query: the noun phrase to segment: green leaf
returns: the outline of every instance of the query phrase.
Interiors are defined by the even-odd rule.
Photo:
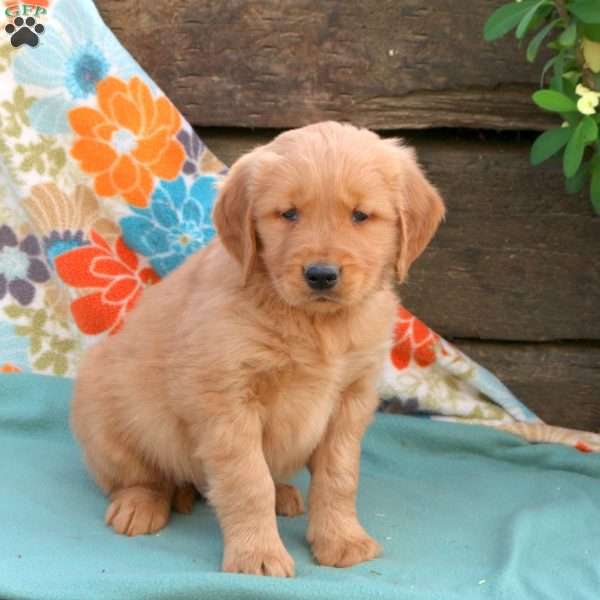
[[[600,42],[600,23],[595,25],[585,25],[583,29],[584,37],[592,41]]]
[[[580,0],[580,1],[570,4],[567,7],[569,11],[585,24],[600,24],[600,3],[596,0]]]
[[[53,352],[48,351],[43,354],[35,361],[33,366],[38,370],[44,370],[51,366],[56,360],[57,355]]]
[[[563,159],[563,168],[565,176],[569,178],[573,177],[577,172],[581,164],[586,144],[590,143],[598,137],[598,126],[594,119],[587,115],[579,124],[575,129],[567,145]]]
[[[538,0],[524,16],[519,23],[516,31],[516,35],[517,39],[522,39],[527,32],[531,24],[539,9],[543,6],[547,4],[547,0]]]
[[[578,98],[575,91],[578,82],[570,78],[563,75],[563,87],[562,92],[569,97],[574,98]]]
[[[565,112],[573,112],[577,110],[576,102],[560,92],[552,90],[541,90],[534,93],[532,97],[534,102],[541,108],[552,112],[556,112],[560,113]]]
[[[31,328],[28,326],[19,326],[15,327],[15,334],[19,336],[29,336],[32,332]]]
[[[582,124],[584,128],[584,138],[586,145],[594,142],[598,139],[599,129],[598,124],[594,118],[590,116],[586,116],[582,121]]]
[[[12,304],[5,307],[4,311],[9,318],[16,319],[26,313],[23,308],[15,304]]]
[[[527,49],[526,56],[528,62],[534,62],[536,57],[543,42],[550,32],[556,25],[560,20],[555,20],[547,25],[538,32],[532,39],[529,44]]]
[[[538,10],[530,24],[527,31],[528,34],[537,31],[542,25],[546,24],[549,16],[553,13],[554,7],[546,2],[546,5],[539,9]]]
[[[571,178],[567,178],[565,182],[566,183],[565,188],[568,194],[576,194],[580,192],[583,188],[586,182],[590,169],[590,162],[587,163],[582,163],[582,164],[576,174]]]
[[[571,70],[564,73],[563,72],[563,77],[566,81],[567,80],[576,85],[582,77],[581,73],[577,70]]]
[[[484,39],[487,41],[493,41],[503,36],[517,26],[523,18],[539,0],[525,0],[522,2],[512,2],[511,4],[505,5],[497,9],[488,19],[484,27]]]
[[[532,165],[538,165],[557,153],[562,148],[567,144],[574,130],[570,127],[564,127],[549,130],[541,134],[534,143],[531,149],[530,160]]]
[[[573,21],[562,33],[559,37],[559,41],[561,45],[567,47],[571,47],[575,44],[577,37],[577,24]]]
[[[596,213],[600,215],[600,162],[597,161],[594,166],[592,173],[591,181],[590,194],[592,204]]]
[[[564,93],[564,83],[563,76],[565,64],[565,52],[561,50],[554,65],[554,71],[553,76],[550,83],[550,87],[554,90],[558,92]]]
[[[547,61],[542,70],[542,71],[540,79],[540,87],[544,87],[545,79],[547,71],[556,63],[559,58],[559,56],[555,56]]]

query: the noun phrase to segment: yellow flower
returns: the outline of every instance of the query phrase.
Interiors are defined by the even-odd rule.
[[[596,108],[600,102],[599,98],[600,94],[593,92],[589,92],[581,97],[577,103],[577,107],[580,113],[587,115],[592,115],[596,113]]]
[[[580,96],[577,106],[579,112],[585,115],[592,115],[596,113],[596,108],[600,102],[600,93],[591,90],[582,84],[576,86],[576,94]]]
[[[582,49],[586,64],[592,72],[596,73],[600,73],[600,42],[595,42],[588,39],[584,37],[582,44]]]

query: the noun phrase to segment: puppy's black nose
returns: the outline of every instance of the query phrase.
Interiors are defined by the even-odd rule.
[[[327,290],[335,287],[339,279],[340,272],[338,267],[334,265],[323,263],[316,263],[308,266],[304,272],[304,276],[307,283],[313,290]]]

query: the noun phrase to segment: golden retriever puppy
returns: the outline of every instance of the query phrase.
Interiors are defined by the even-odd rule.
[[[295,566],[279,535],[275,514],[294,516],[304,512],[302,496],[285,480],[306,465],[311,473],[307,538],[318,563],[343,567],[376,557],[380,547],[360,525],[355,508],[361,440],[378,404],[374,384],[389,349],[397,303],[392,281],[404,279],[409,267],[431,239],[444,213],[443,202],[418,167],[412,150],[366,130],[328,121],[284,133],[238,160],[223,182],[213,215],[219,237],[158,284],[148,289],[120,332],[94,346],[84,359],[76,382],[71,424],[98,485],[111,497],[105,520],[118,533],[134,535],[156,532],[167,523],[172,506],[189,512],[192,500],[191,484],[205,495],[215,509],[224,539],[223,571],[292,577]]]

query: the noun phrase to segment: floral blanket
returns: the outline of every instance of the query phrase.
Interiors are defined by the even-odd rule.
[[[31,0],[26,3],[8,0],[3,8],[4,22],[0,24],[0,372],[31,372],[73,378],[81,352],[104,336],[116,334],[146,288],[160,280],[216,235],[210,219],[216,181],[227,169],[205,146],[169,100],[126,51],[103,22],[91,0]],[[491,374],[440,337],[402,307],[398,308],[395,344],[385,365],[379,387],[384,409],[499,426],[533,441],[557,441],[575,446],[584,451],[600,450],[600,436],[546,427]]]

